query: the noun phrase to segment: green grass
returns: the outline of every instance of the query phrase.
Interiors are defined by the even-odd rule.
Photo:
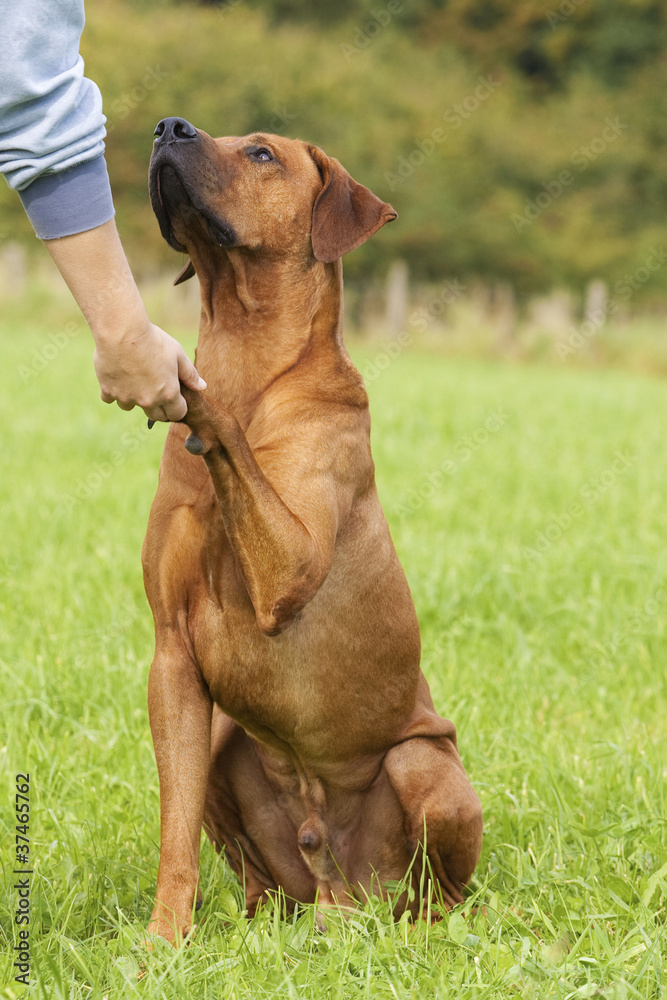
[[[99,405],[87,333],[70,335],[42,371],[22,379],[49,342],[45,326],[15,322],[0,329],[3,371],[0,497],[2,544],[0,559],[1,809],[4,884],[0,906],[0,997],[11,998],[24,992],[12,979],[14,774],[30,772],[34,861],[31,934],[33,995],[40,998],[280,998],[555,997],[651,998],[661,996],[666,945],[667,857],[665,790],[667,731],[665,676],[667,601],[667,395],[662,382],[616,372],[502,366],[405,352],[369,381],[379,490],[423,625],[424,664],[438,709],[457,723],[463,759],[485,807],[484,853],[466,905],[437,923],[392,922],[387,906],[373,899],[351,919],[332,919],[326,936],[315,930],[311,908],[283,921],[276,905],[247,921],[237,880],[205,841],[202,852],[203,907],[192,946],[175,953],[166,945],[147,955],[139,946],[151,906],[158,859],[158,788],[146,710],[146,682],[152,650],[152,624],[141,586],[140,547],[155,483],[164,427],[147,432],[142,414]],[[355,358],[372,376],[379,351],[368,347]]]

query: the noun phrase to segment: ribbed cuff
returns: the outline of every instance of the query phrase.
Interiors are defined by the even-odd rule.
[[[43,239],[52,239],[71,235],[98,227],[114,217],[114,209],[106,163],[104,155],[56,173],[44,174],[18,193],[38,238]]]

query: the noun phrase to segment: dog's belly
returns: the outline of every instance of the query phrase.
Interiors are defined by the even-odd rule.
[[[229,548],[218,546],[218,561],[199,582],[189,602],[188,628],[198,663],[215,702],[250,734],[276,749],[288,747],[315,766],[329,767],[364,754],[383,753],[396,742],[414,707],[419,673],[419,634],[413,605],[404,577],[392,548],[385,566],[380,559],[359,564],[358,550],[351,544],[355,572],[350,574],[349,553],[344,550],[337,555],[326,582],[293,624],[278,636],[268,637],[259,630],[251,603],[239,581]]]

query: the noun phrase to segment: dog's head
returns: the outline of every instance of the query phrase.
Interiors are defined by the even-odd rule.
[[[191,253],[204,252],[207,244],[227,249],[240,248],[275,257],[290,255],[311,257],[328,264],[356,248],[386,223],[396,218],[395,210],[353,179],[339,162],[315,146],[271,134],[256,133],[243,137],[214,138],[180,118],[168,118],[158,123],[149,173],[150,199],[164,238],[174,249]],[[189,264],[177,279],[177,283],[195,273]]]

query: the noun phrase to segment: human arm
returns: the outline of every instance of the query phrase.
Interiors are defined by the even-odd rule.
[[[46,245],[90,325],[96,343],[95,364],[104,401],[116,399],[124,410],[140,404],[152,419],[181,419],[187,408],[178,388],[179,379],[193,388],[201,388],[199,379],[179,344],[149,321],[123,252],[113,220],[114,210],[104,156],[104,120],[101,95],[95,84],[84,76],[83,62],[77,48],[84,21],[83,0],[62,0],[55,6],[51,0],[0,0],[0,19],[4,35],[3,56],[0,66],[0,171],[19,194],[36,233]]]
[[[110,220],[100,226],[77,234],[44,242],[90,327],[96,345],[94,362],[103,401],[116,402],[126,411],[138,404],[152,420],[180,420],[188,409],[179,388],[179,381],[195,390],[205,386],[180,344],[161,329],[150,322],[121,245],[114,221]]]

